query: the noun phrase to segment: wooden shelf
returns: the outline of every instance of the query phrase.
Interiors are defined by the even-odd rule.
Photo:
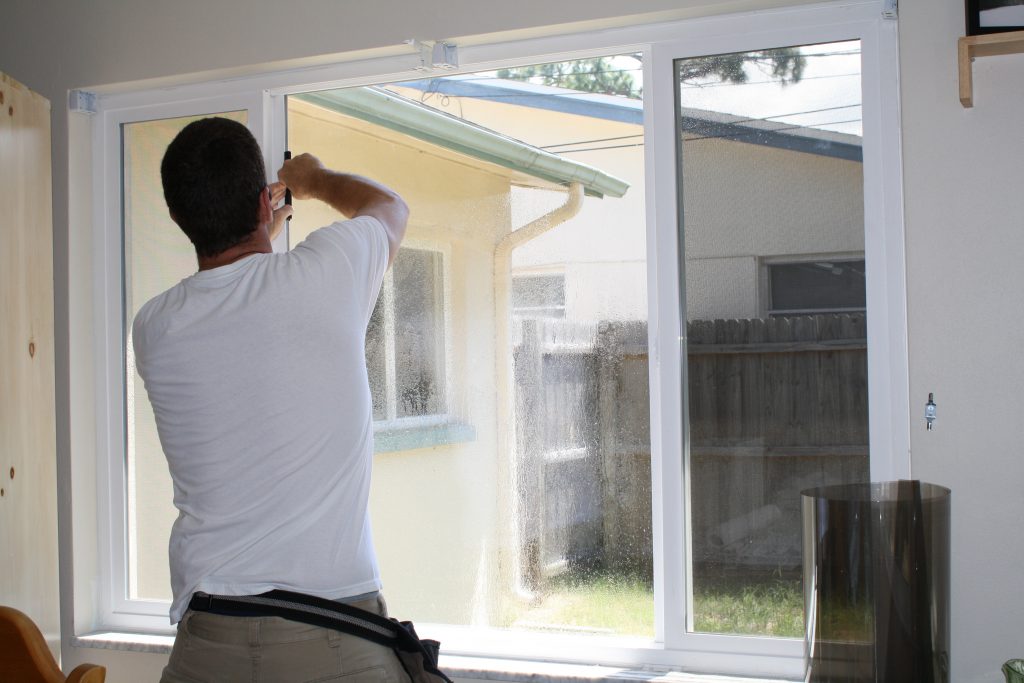
[[[959,95],[961,103],[965,108],[973,107],[973,81],[972,62],[975,57],[1002,55],[1024,53],[1024,30],[983,35],[961,37],[958,42],[959,86]]]

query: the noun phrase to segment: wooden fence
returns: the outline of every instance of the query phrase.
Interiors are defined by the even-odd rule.
[[[694,562],[752,567],[796,567],[800,560],[800,490],[813,486],[868,479],[866,323],[862,315],[823,315],[771,319],[695,321],[687,324],[690,512]],[[517,465],[523,554],[531,582],[538,582],[576,562],[627,571],[649,572],[652,560],[650,450],[647,337],[645,322],[618,322],[595,325],[526,320],[515,353],[517,388]]]

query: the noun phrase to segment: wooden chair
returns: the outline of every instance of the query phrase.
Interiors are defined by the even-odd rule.
[[[0,606],[0,681],[9,681],[21,683],[103,683],[105,679],[105,668],[94,664],[83,664],[75,668],[66,678],[58,667],[39,629],[27,615],[10,607]]]

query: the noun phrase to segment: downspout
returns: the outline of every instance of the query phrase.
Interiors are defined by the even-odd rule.
[[[566,201],[560,206],[505,236],[494,250],[494,284],[497,327],[495,349],[497,362],[496,375],[499,452],[509,454],[506,480],[510,485],[506,490],[510,500],[501,508],[512,510],[512,546],[515,551],[513,584],[518,594],[531,598],[523,582],[523,568],[521,564],[521,540],[519,536],[519,509],[515,490],[517,478],[515,398],[513,345],[511,339],[511,294],[511,254],[514,249],[534,239],[576,216],[582,208],[584,197],[583,183],[574,182],[569,185]]]

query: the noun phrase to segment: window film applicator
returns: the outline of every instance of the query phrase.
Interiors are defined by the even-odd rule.
[[[292,197],[290,189],[286,188],[285,196],[284,200],[284,204],[289,206],[292,205]],[[289,149],[284,152],[284,158],[286,161],[291,159],[293,157]],[[289,215],[286,220],[290,222],[292,217],[293,216]]]

